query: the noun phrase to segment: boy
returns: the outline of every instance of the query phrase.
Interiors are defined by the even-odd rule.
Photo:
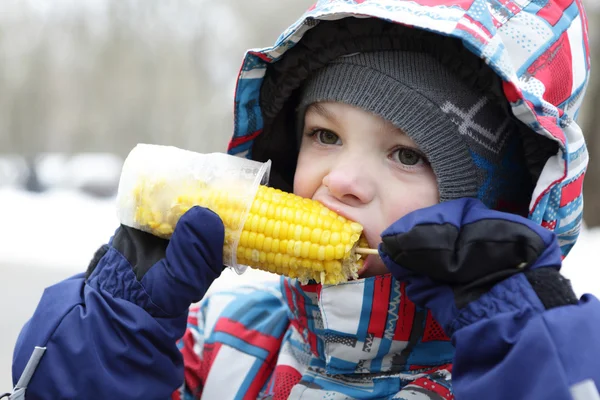
[[[339,213],[362,224],[371,247],[379,247],[379,256],[368,257],[358,279],[339,285],[301,284],[283,277],[279,285],[249,287],[201,298],[222,269],[223,226],[217,215],[197,206],[182,217],[169,243],[122,225],[93,258],[87,272],[48,289],[17,343],[13,373],[30,398],[172,398],[356,399],[473,399],[598,398],[600,340],[595,332],[600,324],[600,303],[590,295],[578,300],[557,269],[575,240],[581,220],[580,188],[587,155],[580,131],[573,120],[586,83],[585,23],[580,3],[468,1],[355,1],[322,1],[281,37],[276,47],[246,55],[236,94],[236,127],[229,151],[263,161],[272,159],[272,185],[319,201]],[[40,363],[23,374],[29,358]],[[190,304],[201,300],[200,305],[188,311]]]

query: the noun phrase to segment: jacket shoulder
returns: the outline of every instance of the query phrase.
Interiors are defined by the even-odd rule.
[[[253,393],[257,395],[271,374],[273,365],[279,353],[283,339],[289,325],[288,310],[278,284],[258,284],[238,287],[234,289],[211,292],[199,303],[190,308],[186,333],[179,343],[185,365],[185,382],[180,392],[193,395],[202,393],[203,398],[233,398],[240,394]],[[225,389],[222,381],[227,381],[228,385]]]
[[[289,323],[288,310],[278,283],[267,282],[258,284],[240,286],[229,290],[221,290],[210,293],[199,303],[190,309],[188,324],[202,330],[203,335],[206,339],[219,340],[215,337],[219,332],[228,331],[228,327],[236,327],[261,333],[278,336],[278,333],[283,332]]]

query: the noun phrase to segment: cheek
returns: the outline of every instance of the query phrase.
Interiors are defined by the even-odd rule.
[[[314,194],[321,184],[323,178],[319,172],[320,168],[317,162],[313,159],[309,161],[310,158],[305,151],[300,151],[294,177],[294,182],[293,191],[296,195],[307,198],[312,198]]]
[[[439,203],[439,193],[436,179],[433,173],[423,175],[418,181],[408,184],[394,185],[389,191],[389,195],[386,199],[385,212],[384,216],[386,228],[402,217],[409,213],[419,209],[429,207]]]

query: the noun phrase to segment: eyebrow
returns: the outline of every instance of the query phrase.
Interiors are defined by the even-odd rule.
[[[334,123],[338,123],[338,120],[336,114],[332,112],[320,103],[312,103],[307,107],[306,112],[313,111],[322,117]],[[401,136],[405,136],[411,138],[402,129],[390,123],[388,124],[382,122],[376,129],[380,130],[383,132],[389,132],[392,130],[397,134]]]
[[[322,117],[329,120],[330,121],[336,123],[337,121],[336,115],[328,110],[328,109],[321,104],[319,103],[312,103],[307,109],[306,114],[310,111],[314,111],[315,112]]]

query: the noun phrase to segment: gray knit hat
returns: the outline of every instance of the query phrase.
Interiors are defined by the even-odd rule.
[[[479,198],[489,207],[514,211],[526,209],[532,188],[520,143],[518,129],[505,104],[500,103],[492,93],[500,90],[500,79],[496,81],[497,87],[489,88],[489,93],[484,93],[471,87],[428,53],[395,50],[359,53],[340,57],[313,73],[304,84],[297,105],[297,121],[301,132],[305,111],[309,105],[316,102],[334,101],[356,106],[380,116],[391,122],[412,138],[426,155],[437,178],[441,202],[468,196]]]

